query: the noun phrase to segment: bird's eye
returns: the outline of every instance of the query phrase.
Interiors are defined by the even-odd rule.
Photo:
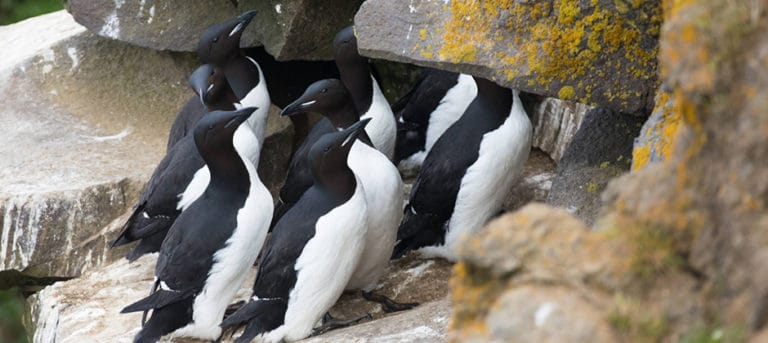
[[[329,152],[331,150],[330,147],[326,147],[324,150],[325,153]]]
[[[325,88],[321,90],[321,93],[326,93],[327,92],[327,88]]]
[[[214,129],[214,125],[209,125],[208,128],[208,130],[213,130]]]
[[[218,36],[216,37],[214,37],[213,41],[214,43],[218,42],[219,38]]]

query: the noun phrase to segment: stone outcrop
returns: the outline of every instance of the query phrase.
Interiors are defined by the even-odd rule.
[[[552,182],[552,188],[547,198],[548,204],[566,209],[582,220],[588,225],[592,225],[601,207],[600,196],[610,180],[630,170],[633,143],[633,139],[640,131],[644,118],[600,108],[595,108],[588,111],[580,128],[573,137],[557,167],[557,175]]]
[[[268,1],[246,0],[217,1],[209,0],[192,2],[180,0],[169,1],[139,0],[96,1],[86,0],[71,0],[66,2],[67,9],[79,23],[98,35],[158,50],[195,51],[200,36],[207,27],[227,20],[249,10],[258,10],[257,15],[243,36],[243,45],[248,47],[263,45],[271,55],[280,60],[301,60],[332,59],[331,43],[336,33],[342,28],[351,24],[353,16],[360,4],[361,0],[324,2],[300,1]]]
[[[701,303],[688,295],[696,291],[698,283],[695,276],[689,274],[661,275],[654,279],[647,279],[646,259],[638,259],[638,254],[644,254],[633,237],[623,236],[620,228],[594,232],[564,210],[551,208],[542,204],[529,204],[517,212],[503,216],[492,222],[477,236],[466,240],[459,249],[460,262],[455,266],[451,281],[453,310],[449,338],[456,341],[494,342],[499,341],[534,342],[546,341],[579,342],[659,341],[666,337],[682,337],[695,326],[695,320],[702,315]]]
[[[354,19],[361,53],[370,57],[411,63],[483,76],[506,86],[552,97],[595,105],[630,113],[651,111],[657,83],[656,59],[659,30],[662,19],[661,1],[638,2],[603,0],[589,2],[488,0],[471,2],[423,0],[411,1],[370,0],[363,4]]]
[[[622,226],[631,234],[639,231],[646,239],[638,244],[648,245],[649,271],[671,273],[687,271],[700,277],[701,290],[689,294],[704,303],[704,314],[700,326],[708,330],[741,331],[746,338],[764,329],[768,320],[768,293],[766,275],[768,224],[766,201],[768,197],[768,100],[765,62],[768,58],[766,0],[735,4],[724,0],[675,2],[667,4],[660,48],[660,70],[668,95],[660,94],[655,112],[667,112],[654,128],[652,135],[662,139],[663,163],[648,163],[648,145],[638,144],[634,155],[647,157],[636,165],[637,171],[613,183],[605,195],[609,205],[604,220],[606,226]]]
[[[0,138],[0,222],[0,270],[16,270],[35,277],[51,276],[68,277],[79,275],[82,271],[123,256],[125,249],[109,250],[107,245],[115,236],[125,218],[124,214],[134,203],[141,189],[157,163],[164,155],[168,129],[177,112],[193,94],[187,87],[187,77],[196,64],[194,55],[153,51],[98,37],[77,24],[68,13],[62,11],[0,28],[0,42],[9,47],[7,63],[0,67],[0,94],[5,100],[0,110],[0,127],[5,133]],[[287,120],[273,114],[269,123],[266,154],[259,168],[270,189],[275,192],[281,183],[291,149],[292,129]]]

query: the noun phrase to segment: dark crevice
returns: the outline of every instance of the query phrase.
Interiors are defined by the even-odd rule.
[[[56,282],[69,280],[72,277],[59,277],[55,276],[37,277],[27,275],[17,270],[5,270],[0,272],[0,290],[5,290],[17,287],[24,297],[27,297]]]

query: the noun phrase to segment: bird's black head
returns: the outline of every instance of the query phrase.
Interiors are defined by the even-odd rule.
[[[291,116],[300,113],[312,112],[319,113],[329,118],[332,122],[336,123],[334,116],[343,115],[340,110],[346,106],[351,105],[351,99],[349,93],[343,83],[337,79],[325,79],[312,83],[299,98],[285,107],[281,113],[284,116]],[[355,122],[358,118],[352,118]]]
[[[208,113],[201,118],[195,126],[193,134],[194,140],[199,152],[207,161],[218,152],[225,151],[233,149],[233,135],[237,128],[250,117],[250,116],[257,108],[253,107],[249,107],[234,111],[213,111]]]
[[[337,33],[333,41],[334,53],[335,62],[340,65],[366,62],[366,59],[359,54],[356,36],[353,26],[348,26]]]
[[[344,170],[348,170],[347,159],[349,153],[352,146],[371,119],[367,118],[357,122],[343,130],[326,134],[319,138],[312,146],[309,153],[309,157],[312,173],[316,181],[327,186],[341,186],[336,184]]]
[[[189,85],[198,96],[204,105],[209,106],[222,100],[226,95],[225,93],[230,92],[225,75],[222,69],[209,64],[204,64],[196,69],[191,75],[189,79]]]
[[[222,64],[228,60],[240,55],[240,39],[245,29],[257,13],[254,9],[243,14],[226,22],[217,24],[210,27],[204,31],[198,44],[197,51],[200,60],[204,63]]]

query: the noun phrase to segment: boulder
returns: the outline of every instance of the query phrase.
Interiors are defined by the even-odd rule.
[[[124,256],[125,249],[108,250],[108,244],[116,235],[148,177],[164,154],[168,130],[179,108],[194,95],[187,87],[187,77],[197,63],[193,54],[159,52],[97,37],[75,22],[67,12],[61,11],[0,28],[0,43],[17,48],[8,51],[9,60],[0,67],[0,95],[6,100],[0,111],[0,127],[5,133],[0,139],[0,211],[0,270],[16,270],[33,277],[73,277],[88,269]],[[271,114],[265,151],[260,169],[267,185],[274,193],[281,183],[291,150],[292,129],[285,118]]]
[[[665,274],[686,272],[697,277],[702,291],[689,294],[703,304],[704,319],[700,325],[707,331],[741,329],[743,339],[762,337],[768,321],[768,284],[766,268],[768,259],[768,212],[766,201],[768,197],[768,91],[768,75],[764,68],[768,55],[768,15],[765,1],[735,4],[725,0],[698,0],[671,4],[665,7],[665,19],[660,46],[660,70],[668,100],[659,100],[658,109],[670,102],[671,112],[651,134],[670,146],[661,163],[638,163],[636,171],[611,184],[605,195],[604,226],[620,226],[627,229],[627,235],[639,236],[635,232],[645,232],[637,242],[648,250],[642,255],[647,264],[645,271],[650,279]],[[636,148],[635,156],[650,156],[642,142]]]
[[[555,178],[552,182],[552,188],[546,200],[548,204],[567,209],[589,225],[593,223],[601,207],[600,196],[610,181],[630,169],[634,137],[639,133],[644,119],[634,115],[619,113],[603,108],[595,108],[587,112],[585,119],[558,164]]]
[[[684,272],[674,272],[674,265],[666,259],[647,231],[633,229],[625,232],[625,226],[605,227],[599,231],[592,230],[566,211],[534,203],[492,221],[477,236],[465,238],[458,251],[460,257],[451,279],[453,312],[448,337],[454,341],[491,342],[508,341],[534,342],[547,341],[567,342],[677,341],[702,322],[705,310],[697,295],[703,293],[695,276]],[[668,263],[667,275],[649,266],[657,263]]]
[[[157,254],[149,254],[130,264],[123,259],[90,271],[75,279],[54,284],[29,298],[34,336],[34,342],[73,341],[96,342],[129,342],[140,328],[141,313],[119,314],[122,308],[146,296],[152,285]],[[393,262],[389,270],[376,291],[404,302],[420,302],[421,306],[403,313],[385,316],[378,306],[364,301],[358,293],[344,295],[330,312],[339,318],[357,318],[370,312],[376,320],[342,330],[332,331],[307,340],[313,342],[321,341],[354,340],[365,341],[369,338],[378,337],[378,341],[409,339],[413,341],[444,341],[449,313],[449,304],[446,298],[449,291],[447,283],[451,265],[443,260],[426,261],[407,257]],[[237,294],[236,300],[246,300],[249,296],[257,268],[251,268],[246,282]],[[170,342],[198,342],[190,339],[177,338]],[[231,342],[231,337],[225,337],[222,342]]]
[[[549,194],[555,174],[556,163],[545,153],[539,149],[533,148],[530,153],[522,174],[520,178],[513,187],[510,192],[502,207],[504,211],[513,211],[531,202],[544,202]]]
[[[552,97],[605,107],[629,113],[650,111],[657,84],[657,55],[659,30],[662,20],[661,1],[634,2],[605,0],[591,1],[477,1],[469,3],[458,1],[446,2],[426,0],[408,1],[371,0],[364,2],[354,19],[361,53],[370,57],[411,63],[482,76],[506,86]]]
[[[207,27],[227,20],[249,10],[257,10],[258,14],[243,35],[242,45],[249,47],[264,45],[269,53],[279,60],[303,60],[332,59],[331,41],[338,31],[352,23],[352,19],[361,1],[310,2],[306,1],[264,1],[248,0],[214,1],[210,0],[190,2],[179,0],[170,1],[138,0],[117,0],[113,2],[102,2],[87,0],[71,0],[66,2],[67,9],[79,23],[98,35],[157,50],[194,51],[202,33]]]

